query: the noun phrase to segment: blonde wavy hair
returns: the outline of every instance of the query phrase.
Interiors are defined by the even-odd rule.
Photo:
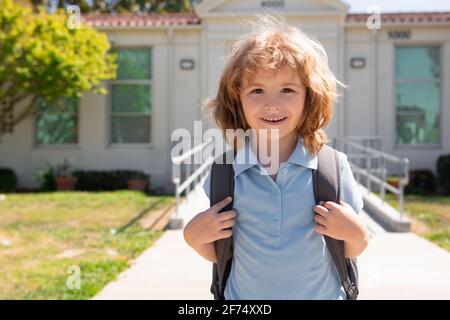
[[[281,17],[268,14],[256,15],[256,19],[249,19],[243,22],[253,30],[246,34],[233,44],[231,52],[227,59],[219,81],[219,85],[216,97],[212,99],[206,99],[203,104],[207,109],[212,108],[212,114],[213,118],[223,133],[228,129],[241,129],[245,131],[250,128],[245,118],[239,96],[242,79],[246,72],[255,73],[258,66],[275,71],[286,65],[298,70],[299,77],[306,89],[305,104],[301,122],[297,127],[298,134],[303,138],[303,142],[308,151],[313,154],[317,153],[327,141],[327,136],[323,129],[329,124],[332,118],[332,108],[339,95],[336,84],[345,85],[336,79],[329,67],[327,55],[323,47],[318,41],[307,35],[298,28],[289,24]]]

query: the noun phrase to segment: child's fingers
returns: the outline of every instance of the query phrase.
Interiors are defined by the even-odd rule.
[[[231,227],[235,225],[235,219],[229,219],[225,221],[222,221],[220,224],[220,225],[222,229],[226,229]]]
[[[217,239],[222,239],[231,237],[232,233],[232,230],[230,229],[228,230],[223,230],[219,232],[219,238]]]
[[[341,206],[340,205],[336,203],[331,201],[327,201],[327,202],[324,203],[326,204],[323,204],[324,207],[331,210],[333,209],[337,209]]]
[[[212,209],[216,212],[218,212],[225,207],[230,203],[232,198],[229,196],[224,199],[213,205],[211,208]]]
[[[219,214],[219,221],[225,221],[236,217],[237,214],[235,210],[228,210],[230,211],[225,211]]]
[[[318,214],[316,214],[314,218],[315,221],[320,224],[326,227],[327,223],[326,219],[322,216]]]
[[[322,225],[318,224],[316,224],[315,228],[314,228],[316,232],[320,233],[321,234],[326,234],[326,227]]]
[[[329,213],[329,210],[326,208],[320,205],[317,205],[313,207],[313,211],[322,216],[325,218],[326,218]]]

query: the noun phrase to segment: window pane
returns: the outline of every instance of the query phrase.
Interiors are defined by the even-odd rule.
[[[150,128],[151,116],[145,116],[141,117],[137,116],[113,116],[112,121],[112,143],[150,143]]]
[[[439,47],[396,47],[396,76],[398,80],[404,79],[423,78],[439,78],[440,74],[439,55]]]
[[[423,144],[430,143],[437,144],[439,141],[439,122],[440,100],[440,89],[438,83],[429,82],[431,83],[397,83],[397,144]]]
[[[39,111],[36,123],[36,140],[38,144],[60,144],[77,143],[77,114],[78,100],[75,98],[61,98],[51,104],[42,99],[37,99],[37,107]]]
[[[112,112],[140,112],[150,114],[151,110],[151,104],[150,106],[151,96],[151,91],[149,85],[127,84],[112,84]]]
[[[112,50],[113,52],[117,53],[117,62],[118,66],[117,75],[118,79],[151,79],[151,49],[131,49],[117,48]]]

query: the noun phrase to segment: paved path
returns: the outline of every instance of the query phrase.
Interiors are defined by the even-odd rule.
[[[371,233],[371,240],[367,249],[358,259],[360,274],[360,299],[450,299],[450,254],[437,246],[411,233],[389,233],[385,231],[365,214],[362,215]],[[150,248],[145,251],[135,262],[133,266],[119,275],[118,279],[107,285],[94,299],[212,299],[209,289],[211,277],[211,264],[193,251],[184,241],[181,230],[169,230]],[[207,199],[199,185],[180,209],[187,222],[196,214],[209,206]]]

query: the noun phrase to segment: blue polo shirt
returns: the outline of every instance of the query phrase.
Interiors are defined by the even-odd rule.
[[[225,300],[244,299],[317,299],[324,300],[345,299],[345,293],[340,284],[338,274],[325,243],[324,237],[313,229],[315,225],[313,208],[315,204],[311,170],[317,169],[318,157],[309,153],[303,144],[303,140],[299,137],[295,148],[287,161],[280,164],[279,170],[275,181],[268,175],[263,175],[260,170],[265,170],[260,164],[252,150],[248,138],[245,144],[237,153],[233,163],[235,184],[234,197],[234,208],[237,212],[236,223],[233,227],[233,238],[234,252],[231,271],[225,287]],[[339,151],[339,160],[341,176],[341,199],[346,202],[358,213],[363,209],[362,195],[355,181],[345,154]],[[210,172],[202,186],[209,198]]]

